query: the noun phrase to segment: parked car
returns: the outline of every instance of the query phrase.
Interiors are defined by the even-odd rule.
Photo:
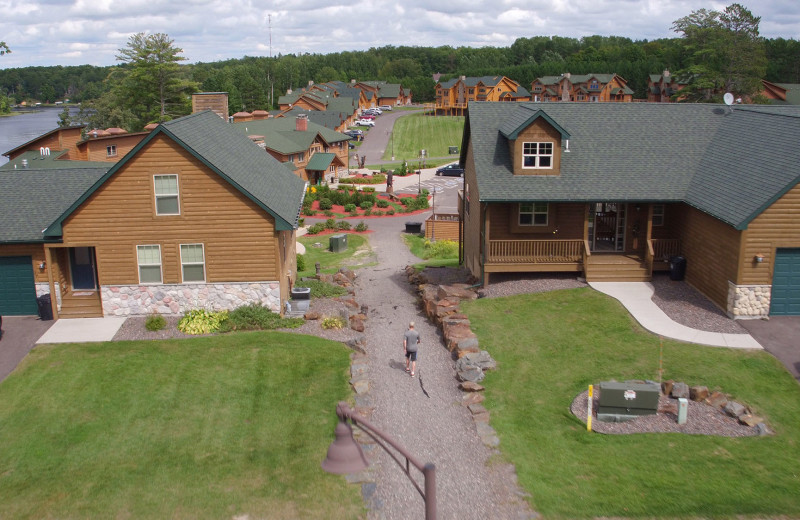
[[[464,173],[464,168],[460,167],[458,163],[454,163],[440,168],[436,170],[436,176],[450,176],[463,177]]]
[[[357,120],[356,125],[374,127],[375,125],[374,121],[370,119],[362,119],[358,121]]]
[[[382,105],[378,107],[378,108],[384,111],[392,111],[393,109],[394,108],[390,105]]]
[[[381,115],[382,113],[382,111],[378,108],[371,108],[364,110],[362,113],[370,114],[375,115]]]
[[[363,131],[359,129],[351,129],[344,132],[347,135],[351,137],[358,137],[363,135]]]
[[[361,119],[368,119],[373,120],[377,117],[375,115],[371,114],[362,114]]]

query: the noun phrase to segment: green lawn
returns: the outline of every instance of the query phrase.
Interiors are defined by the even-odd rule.
[[[305,256],[306,269],[298,273],[298,278],[313,276],[316,272],[315,265],[318,261],[320,263],[322,272],[329,273],[334,273],[341,267],[347,263],[357,252],[369,251],[370,247],[367,238],[363,235],[347,233],[347,250],[339,253],[329,251],[330,234],[322,235],[306,235],[298,238],[298,241],[304,245],[306,249]],[[322,247],[314,247],[314,243],[320,243]]]
[[[767,437],[733,438],[672,434],[605,435],[587,432],[584,424],[569,413],[570,402],[590,384],[606,380],[658,379],[660,339],[642,330],[615,300],[586,288],[497,299],[482,299],[462,304],[483,347],[498,361],[499,369],[486,375],[486,406],[491,412],[491,424],[499,433],[503,455],[516,465],[520,484],[530,493],[532,506],[547,518],[634,517],[685,518],[729,518],[742,516],[798,517],[800,507],[800,388],[783,366],[767,353],[697,346],[668,340],[663,341],[664,377],[724,391],[765,417],[776,435]]]
[[[416,164],[421,149],[427,150],[428,157],[440,157],[449,155],[448,146],[456,146],[460,149],[465,118],[460,116],[428,116],[420,114],[415,114],[398,118],[395,123],[392,136],[383,156],[383,160],[390,160],[393,154],[398,161],[407,160]],[[459,156],[453,155],[453,160],[457,160]]]
[[[437,247],[436,243],[432,243],[422,235],[407,234],[403,234],[402,237],[406,245],[413,254],[424,261],[413,265],[417,269],[421,269],[425,267],[458,267],[458,254],[457,245],[450,242],[450,246],[445,248]],[[440,245],[443,243],[448,241],[440,241]]]
[[[347,383],[350,352],[340,344],[313,337],[276,332],[251,332],[181,340],[37,346],[0,386],[0,518],[174,518],[178,519],[267,518],[355,518],[364,514],[359,488],[321,470],[320,464],[333,437],[336,402],[351,395]]]

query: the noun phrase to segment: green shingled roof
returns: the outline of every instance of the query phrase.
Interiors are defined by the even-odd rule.
[[[264,136],[264,141],[267,148],[283,154],[293,154],[307,151],[318,135],[329,144],[350,140],[349,136],[309,121],[307,131],[301,132],[296,130],[296,117],[280,117],[261,120],[238,122],[233,124],[232,128],[238,132],[247,135],[259,135]]]
[[[43,242],[43,229],[48,227],[62,215],[74,202],[100,179],[113,164],[107,162],[100,168],[50,168],[0,171],[0,243],[27,242]]]
[[[67,150],[52,151],[50,155],[43,155],[38,151],[28,151],[24,152],[11,161],[1,166],[0,170],[20,170],[24,168],[23,162],[27,161],[27,168],[39,170],[44,169],[65,169],[88,168],[102,168],[106,169],[111,168],[112,162],[94,161],[74,161],[64,158],[70,152]]]
[[[335,159],[336,155],[332,153],[324,153],[318,152],[313,155],[309,161],[306,166],[306,170],[321,171],[327,171],[334,159]]]
[[[646,103],[556,103],[550,104],[477,102],[470,104],[465,134],[472,148],[479,200],[489,202],[543,201],[558,202],[575,201],[686,202],[741,230],[772,202],[800,181],[800,147],[795,146],[800,130],[800,109],[796,107],[739,106],[733,111],[721,105]],[[538,112],[545,114],[569,134],[569,153],[564,153],[565,143],[562,139],[561,167],[559,176],[513,176],[508,141],[503,134],[520,122],[533,118]]]

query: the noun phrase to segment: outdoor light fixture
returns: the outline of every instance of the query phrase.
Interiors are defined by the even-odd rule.
[[[352,437],[352,425],[356,426],[372,438],[380,447],[384,449],[401,468],[422,497],[425,504],[425,520],[436,520],[435,471],[435,465],[431,463],[422,464],[389,436],[360,416],[346,402],[338,402],[336,409],[336,413],[339,419],[335,432],[335,439],[329,447],[326,458],[321,465],[325,471],[335,474],[347,474],[359,472],[367,468],[368,463],[360,447]],[[410,473],[411,465],[421,472],[424,478],[424,489],[420,487]],[[399,453],[400,457],[390,450],[389,446]],[[401,461],[400,456],[406,460]]]
[[[763,262],[764,258],[764,255],[760,253],[757,253],[754,258],[755,263],[759,263]]]

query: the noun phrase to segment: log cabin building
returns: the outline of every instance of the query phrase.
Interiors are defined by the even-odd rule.
[[[795,145],[800,131],[800,108],[750,105],[731,107],[710,104],[602,103],[475,103],[469,107],[462,144],[461,163],[465,168],[465,183],[461,198],[462,241],[464,265],[485,285],[496,272],[576,272],[590,281],[649,281],[654,271],[669,270],[682,259],[686,280],[731,316],[755,318],[780,314],[800,315],[800,149]]]

